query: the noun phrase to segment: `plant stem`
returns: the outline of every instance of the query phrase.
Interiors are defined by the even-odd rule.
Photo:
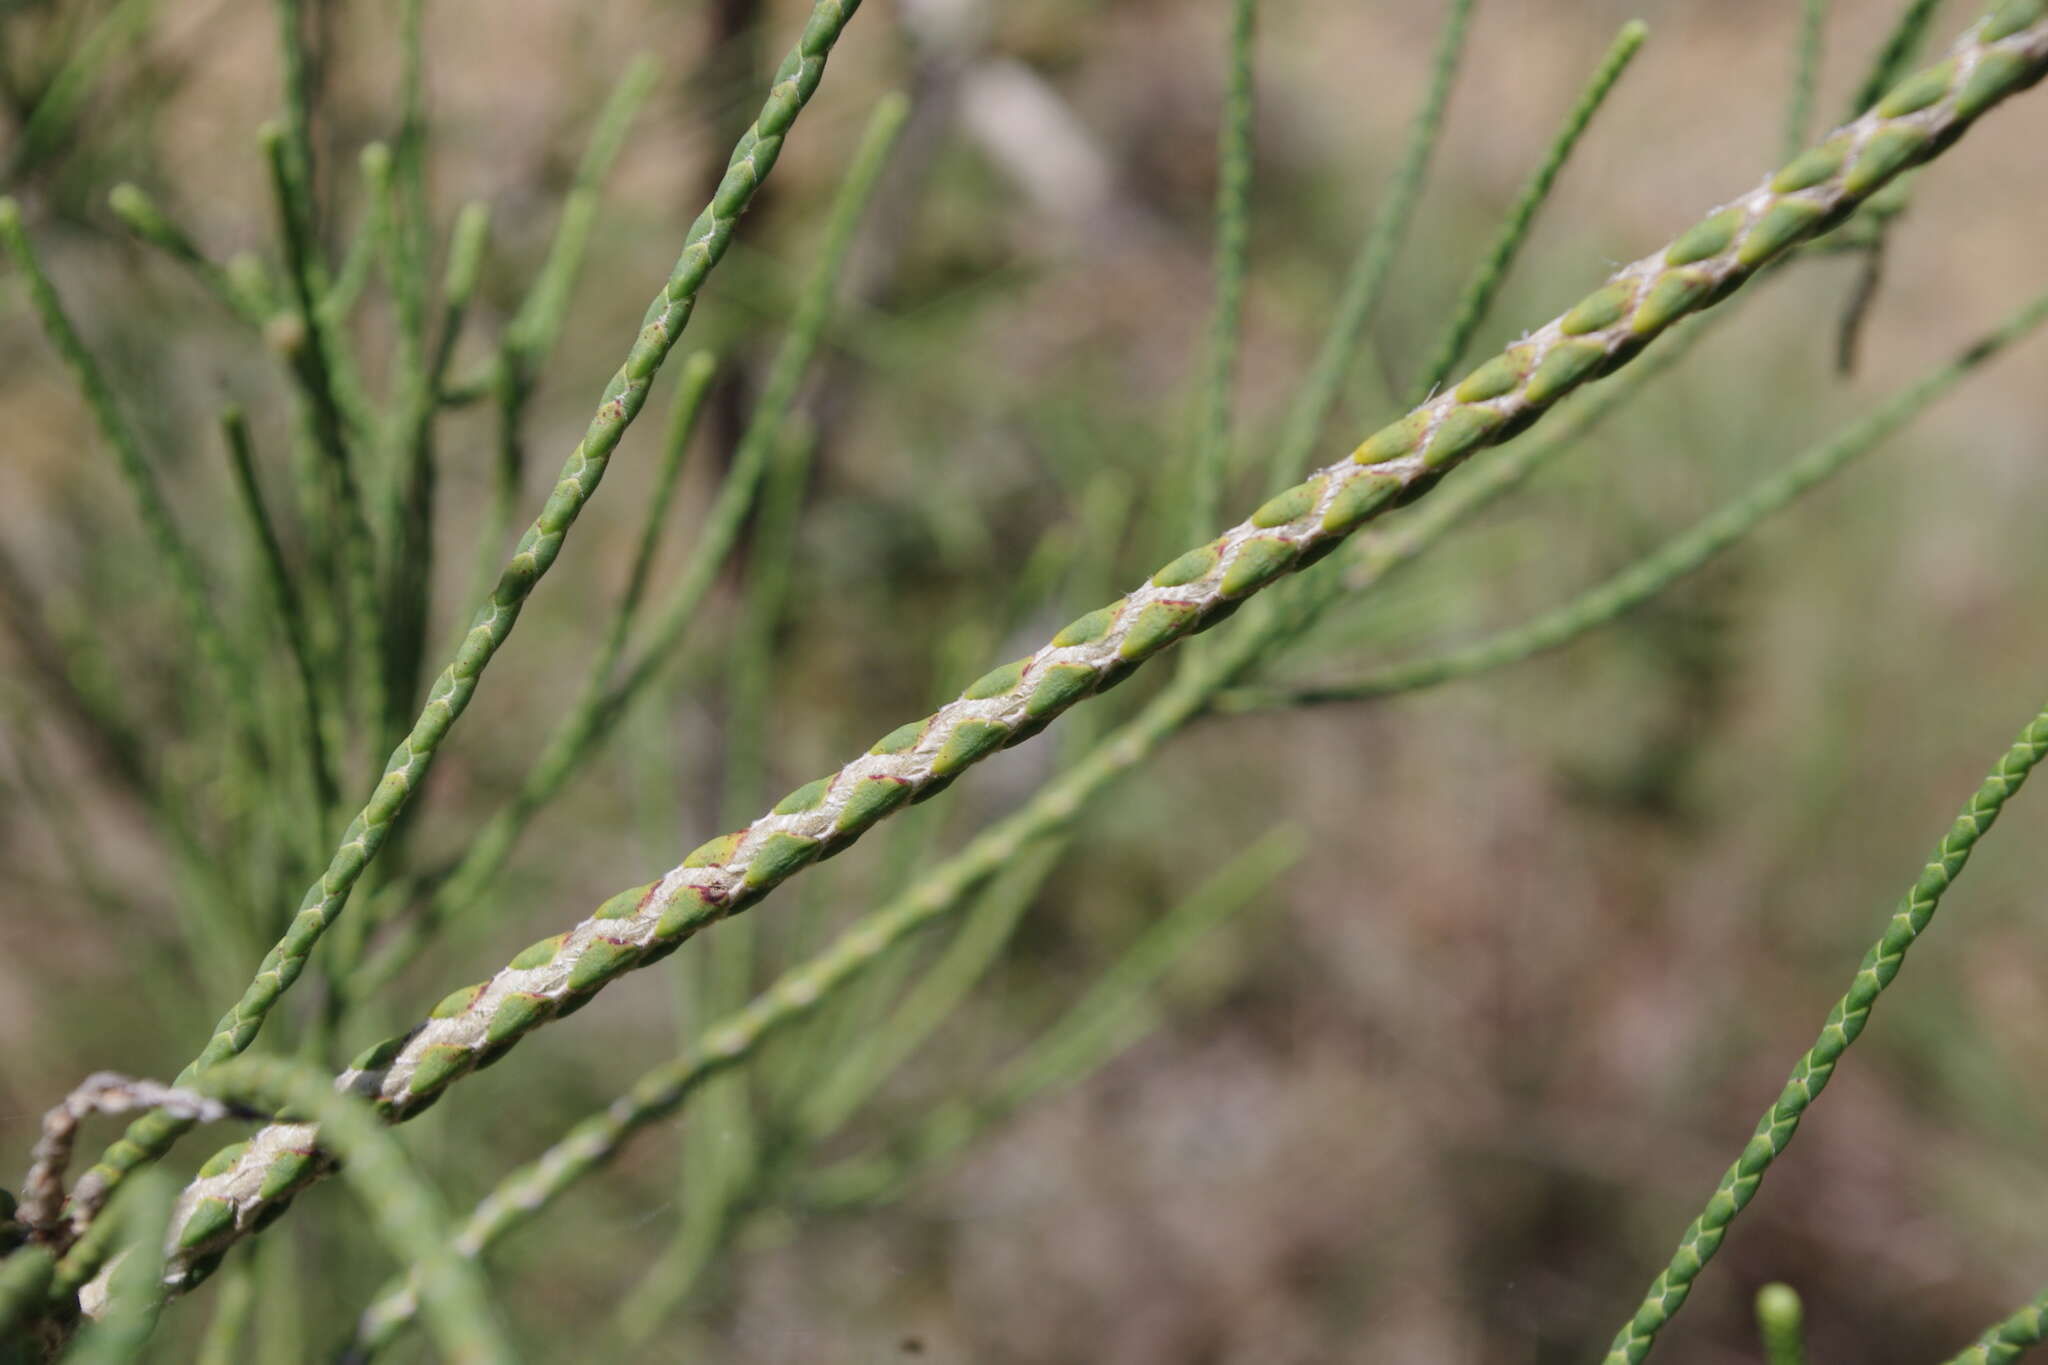
[[[111,1216],[117,1216],[132,1250],[110,1275],[106,1305],[97,1318],[64,1355],[65,1365],[128,1365],[148,1358],[145,1353],[163,1301],[159,1289],[164,1253],[164,1238],[177,1190],[168,1174],[152,1171],[133,1184]]]
[[[385,710],[378,718],[379,734],[394,739],[403,729],[419,684],[425,653],[434,552],[433,523],[437,477],[434,426],[445,376],[479,277],[490,219],[488,206],[473,202],[462,209],[452,234],[435,343],[429,356],[405,377],[383,522],[387,540],[380,595],[383,607],[379,638]]]
[[[49,1248],[31,1244],[16,1249],[0,1261],[0,1344],[9,1343],[9,1337],[42,1312],[46,1292],[52,1282],[56,1262]]]
[[[319,321],[317,304],[325,284],[308,226],[310,211],[299,183],[285,129],[269,123],[259,133],[269,168],[297,326],[280,335],[305,406],[307,427],[319,463],[306,493],[305,517],[332,600],[339,603],[345,641],[339,662],[346,665],[364,700],[360,714],[373,724],[383,711],[382,676],[376,660],[379,620],[373,540],[351,451],[333,362],[347,352]]]
[[[997,1073],[985,1096],[941,1105],[882,1155],[852,1157],[820,1171],[800,1197],[806,1206],[844,1207],[884,1200],[1041,1095],[1091,1075],[1142,1037],[1159,1013],[1147,992],[1189,948],[1243,909],[1302,856],[1307,842],[1300,831],[1283,824],[1269,831],[1209,876],[1194,892],[1148,928],[1043,1035]]]
[[[1802,0],[1800,22],[1795,47],[1793,86],[1787,110],[1783,154],[1789,158],[1805,145],[1817,87],[1822,54],[1822,43],[1828,0]]]
[[[261,578],[279,629],[285,637],[300,691],[302,740],[305,744],[316,818],[313,823],[316,836],[340,801],[337,780],[325,740],[321,699],[295,579],[288,568],[258,481],[246,417],[239,407],[231,406],[222,412],[220,422],[237,498],[262,565]]]
[[[122,182],[109,191],[108,202],[111,210],[133,234],[187,268],[224,309],[251,325],[260,326],[266,319],[266,314],[252,306],[252,300],[236,286],[226,270],[207,257],[184,228],[172,220],[152,198],[132,183]]]
[[[1862,114],[1880,99],[1903,75],[1923,42],[1934,15],[1942,0],[1908,0],[1873,60],[1871,67],[1853,97],[1847,112],[1850,118]]]
[[[1234,389],[1242,329],[1242,309],[1249,244],[1249,201],[1253,178],[1254,36],[1258,0],[1233,0],[1227,85],[1218,140],[1218,183],[1214,213],[1215,237],[1214,258],[1215,303],[1206,344],[1206,364],[1202,387],[1202,412],[1191,469],[1188,535],[1202,536],[1220,515],[1224,476],[1229,465]]]
[[[1778,1100],[1765,1112],[1738,1160],[1728,1169],[1702,1213],[1689,1225],[1669,1265],[1656,1277],[1634,1317],[1616,1336],[1606,1356],[1607,1365],[1636,1365],[1648,1355],[1658,1333],[1683,1304],[1696,1277],[1717,1251],[1729,1226],[1754,1195],[1768,1169],[1792,1140],[1807,1109],[1828,1084],[1843,1054],[1864,1029],[1877,999],[1894,979],[1907,954],[1932,919],[1945,893],[1964,870],[1978,841],[1992,828],[2005,804],[2048,750],[2048,705],[2044,707],[2022,731],[1964,807],[1913,886],[1905,894],[1881,937],[1871,946],[1848,989],[1829,1014],[1815,1043],[1795,1066]]]
[[[1972,1346],[1950,1358],[1944,1365],[2009,1365],[2048,1337],[2048,1292],[2044,1292],[2002,1321],[1987,1329]]]
[[[1803,1308],[1798,1294],[1787,1285],[1775,1283],[1764,1286],[1756,1296],[1755,1311],[1764,1349],[1765,1365],[1807,1365],[1803,1328]]]

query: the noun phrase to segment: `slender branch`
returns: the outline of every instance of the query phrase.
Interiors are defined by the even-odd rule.
[[[110,209],[136,237],[165,253],[192,273],[221,306],[247,324],[261,326],[268,314],[253,306],[253,300],[230,279],[228,271],[204,255],[187,230],[170,218],[150,195],[136,185],[124,182],[116,185],[107,196]]]
[[[1830,1012],[1815,1043],[1796,1064],[1779,1098],[1764,1114],[1740,1157],[1726,1172],[1702,1213],[1689,1225],[1669,1265],[1654,1280],[1632,1320],[1614,1337],[1605,1365],[1636,1365],[1648,1355],[1657,1335],[1684,1302],[1696,1277],[1716,1253],[1731,1223],[1753,1197],[1769,1167],[1791,1142],[1807,1109],[1827,1086],[1842,1056],[1863,1030],[1878,998],[1896,976],[1909,950],[1931,921],[1943,897],[1967,865],[1976,844],[1992,827],[2004,806],[2048,750],[2048,706],[2027,724],[1962,810],[1917,880],[1903,897],[1881,937],[1871,946],[1849,987]]]
[[[1249,203],[1253,176],[1254,46],[1257,0],[1233,0],[1227,84],[1218,143],[1214,260],[1215,304],[1206,344],[1206,365],[1202,388],[1202,412],[1191,469],[1189,534],[1202,535],[1219,517],[1224,479],[1230,456],[1234,388],[1242,328],[1242,309],[1249,245]]]
[[[1853,117],[1867,110],[1889,91],[1904,73],[1925,39],[1928,28],[1942,0],[1909,0],[1875,56],[1870,67],[1851,100],[1848,114]]]
[[[162,1171],[151,1171],[131,1185],[110,1215],[132,1249],[114,1268],[105,1287],[104,1301],[94,1307],[94,1323],[64,1354],[65,1365],[130,1365],[148,1358],[145,1353],[163,1303],[160,1286],[164,1248],[164,1233],[173,1209],[176,1192],[175,1182]]]
[[[1805,144],[1817,87],[1822,54],[1822,43],[1828,0],[1801,0],[1801,16],[1795,48],[1793,87],[1787,109],[1784,154],[1790,156]]]
[[[543,262],[502,337],[496,359],[486,375],[455,386],[458,392],[492,393],[498,408],[498,444],[491,498],[477,540],[475,580],[463,601],[480,601],[486,593],[518,497],[524,469],[523,427],[526,407],[538,375],[559,338],[571,296],[588,249],[602,182],[616,161],[633,120],[653,89],[658,67],[651,57],[631,63],[603,107],[575,173]]]
[[[401,733],[418,688],[425,655],[434,554],[433,519],[437,478],[434,420],[440,409],[440,392],[479,276],[490,224],[489,206],[474,201],[461,210],[451,237],[434,347],[420,365],[406,371],[382,524],[387,538],[380,587],[382,610],[379,638],[385,710],[377,719],[380,734],[388,738]]]
[[[41,1316],[47,1291],[53,1280],[55,1260],[49,1247],[31,1244],[19,1247],[0,1261],[0,1343],[10,1343],[25,1326]]]
[[[262,564],[261,578],[278,626],[285,636],[300,694],[302,738],[307,747],[307,758],[317,817],[316,832],[339,801],[339,789],[333,764],[325,739],[320,690],[296,582],[287,565],[258,480],[247,421],[240,407],[230,407],[222,412],[220,422],[237,498]]]

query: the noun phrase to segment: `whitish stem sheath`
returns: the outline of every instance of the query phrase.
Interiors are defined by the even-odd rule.
[[[61,1241],[62,1184],[80,1123],[92,1114],[114,1115],[158,1108],[194,1123],[220,1122],[232,1117],[260,1117],[201,1094],[111,1072],[90,1075],[63,1100],[45,1113],[29,1170],[22,1184],[22,1199],[16,1217],[32,1235]]]
[[[998,1073],[990,1095],[966,1114],[949,1106],[921,1130],[907,1160],[888,1162],[885,1174],[864,1159],[845,1163],[855,1179],[823,1193],[823,1204],[859,1200],[836,1198],[852,1184],[863,1194],[898,1183],[912,1164],[921,1169],[966,1145],[976,1132],[1050,1088],[1093,1071],[1134,1037],[1144,994],[1190,944],[1231,916],[1300,857],[1300,835],[1282,827],[1256,840],[1148,931],[1039,1040]],[[679,1109],[714,1076],[752,1057],[783,1029],[807,1016],[935,915],[905,918],[905,899],[854,926],[820,956],[786,973],[766,993],[781,1003],[765,1012],[758,1001],[712,1030],[742,1029],[749,1046],[718,1059],[699,1048],[648,1073],[604,1112],[577,1125],[561,1141],[505,1179],[476,1206],[456,1238],[460,1253],[473,1258],[539,1214],[569,1186],[609,1160],[634,1133]],[[419,1310],[416,1289],[408,1282],[389,1284],[360,1319],[344,1360],[357,1365],[384,1350]],[[1069,821],[1057,816],[1058,825],[1009,846],[1022,858],[1039,857],[1038,875]],[[813,1143],[847,1116],[837,1105],[822,1124],[807,1124],[807,1140]],[[847,951],[863,935],[881,943],[881,952]],[[816,990],[801,990],[794,983],[809,975]],[[970,899],[964,889],[946,910]]]

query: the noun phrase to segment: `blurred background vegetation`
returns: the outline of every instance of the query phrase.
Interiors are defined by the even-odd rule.
[[[728,1096],[661,1126],[492,1257],[493,1278],[535,1359],[572,1359],[610,1339],[644,1359],[1553,1362],[1602,1347],[1740,1143],[1958,805],[2044,691],[2048,400],[2038,345],[2001,361],[1875,456],[1649,607],[1556,655],[1415,697],[1200,723],[1117,789],[1058,859],[995,888],[1024,909],[1003,959],[848,1127],[783,1171],[775,1119],[876,1026],[928,943]],[[906,90],[913,108],[799,405],[816,438],[767,682],[735,684],[760,528],[659,686],[534,829],[485,904],[337,1028],[278,1030],[334,1064],[615,889],[650,878],[755,800],[826,769],[1180,549],[1210,275],[1227,4],[1176,0],[868,0],[682,343],[722,364],[656,569],[656,592],[690,547],[818,243],[826,206],[879,94]],[[257,800],[192,715],[190,653],[90,419],[10,276],[0,284],[0,539],[8,569],[0,813],[0,1150],[24,1157],[41,1110],[92,1069],[175,1073],[276,929],[260,917],[225,961],[192,935],[192,873],[53,691],[26,639],[83,640],[147,726],[148,757],[219,834]],[[1664,1345],[1671,1362],[1756,1360],[1750,1296],[1775,1278],[1804,1293],[1816,1360],[1935,1359],[2047,1282],[2048,986],[2038,964],[2048,846],[2038,797],[2021,798]],[[2037,95],[1994,117],[1926,174],[1890,242],[1853,373],[1838,373],[1836,327],[1863,264],[1821,259],[1789,272],[1631,408],[1418,569],[1327,620],[1286,671],[1333,678],[1524,619],[1621,566],[1964,343],[2041,285],[2048,112]],[[259,452],[288,444],[284,381],[261,341],[109,212],[113,184],[139,183],[217,260],[276,247],[257,125],[280,108],[275,22],[255,0],[9,0],[0,10],[0,172],[227,605],[256,598],[213,422],[224,401],[250,408]],[[1799,7],[1778,0],[1482,0],[1426,195],[1322,460],[1394,414],[1475,256],[1620,22],[1645,17],[1652,37],[1562,180],[1479,343],[1505,342],[1752,180],[1780,156]],[[563,340],[532,397],[524,519],[577,434],[805,8],[775,0],[624,0],[604,5],[434,0],[424,8],[430,199],[441,234],[467,199],[491,205],[494,237],[452,372],[476,372],[537,269],[597,110],[635,58],[652,55],[657,78],[608,181]],[[1259,23],[1257,165],[1238,446],[1270,449],[1425,84],[1440,5],[1266,0]],[[444,867],[511,789],[583,677],[653,484],[665,382],[438,762],[405,849],[411,867]],[[1305,838],[1150,992],[1144,1037],[1082,1083],[1038,1100],[873,1208],[816,1208],[802,1172],[890,1145],[1034,1040],[1143,931],[1273,829]],[[711,938],[530,1042],[405,1133],[457,1210],[666,1055],[706,1015]],[[743,975],[761,979],[1028,794],[1071,746],[1158,685],[1143,675],[763,907]],[[232,1295],[254,1298],[247,1359],[314,1358],[390,1272],[341,1190],[321,1188],[162,1326],[162,1358],[186,1359]],[[320,186],[339,242],[364,214],[356,151],[396,132],[401,53],[393,4],[308,0]],[[497,458],[488,402],[443,415],[430,660],[454,637]],[[679,1166],[718,1150],[759,1176],[718,1215],[714,1249],[614,1339],[596,1335],[651,1265],[689,1262]],[[1897,6],[1833,5],[1817,109],[1838,118]],[[307,850],[220,848],[227,879],[283,919]],[[357,322],[368,388],[384,393],[398,324],[374,293]],[[734,797],[736,712],[759,717],[759,790]]]

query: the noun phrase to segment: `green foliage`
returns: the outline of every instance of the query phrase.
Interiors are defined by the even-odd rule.
[[[538,397],[564,358],[585,266],[608,247],[600,204],[631,129],[667,74],[651,59],[613,81],[522,291],[501,279],[515,224],[486,199],[436,225],[424,4],[402,3],[390,141],[361,148],[345,243],[316,7],[278,0],[280,116],[258,136],[272,210],[270,258],[216,262],[171,199],[123,182],[108,199],[116,222],[171,265],[278,367],[284,457],[270,457],[266,408],[230,401],[217,413],[234,531],[223,548],[181,526],[181,471],[61,294],[20,205],[0,198],[0,233],[28,303],[141,517],[140,577],[162,583],[190,658],[166,704],[107,665],[94,635],[33,608],[26,574],[0,556],[0,607],[38,683],[34,704],[63,717],[142,810],[174,869],[186,967],[239,988],[177,1084],[268,1116],[177,1192],[153,1169],[203,1113],[192,1102],[153,1104],[73,1186],[60,1212],[68,1132],[0,1222],[0,1357],[135,1360],[150,1351],[160,1314],[226,1266],[205,1358],[288,1357],[307,1345],[264,1323],[254,1251],[289,1244],[263,1236],[312,1184],[340,1173],[399,1271],[357,1321],[345,1359],[389,1349],[417,1318],[447,1358],[511,1360],[517,1340],[493,1302],[482,1259],[510,1234],[552,1212],[637,1136],[682,1111],[680,1211],[664,1249],[629,1267],[616,1321],[584,1339],[627,1359],[778,1218],[871,1210],[906,1198],[919,1182],[1033,1104],[1110,1066],[1169,1017],[1175,970],[1233,941],[1230,927],[1329,834],[1239,821],[1238,843],[1211,858],[1178,853],[1190,885],[1151,907],[1150,923],[1110,933],[1006,1059],[948,1086],[942,1043],[1029,950],[1034,912],[1114,817],[1104,795],[1204,719],[1359,700],[1470,678],[1580,639],[1681,582],[1875,447],[2048,317],[2048,295],[2034,301],[1619,574],[1556,610],[1476,643],[1349,681],[1304,687],[1297,656],[1353,600],[1368,596],[1623,408],[1732,310],[1743,288],[1847,243],[1871,281],[1907,176],[2048,70],[2048,21],[2039,0],[2008,0],[1918,75],[1907,72],[1934,14],[1910,3],[1885,41],[1850,123],[1805,146],[1823,61],[1824,4],[1802,6],[1795,42],[1784,164],[1452,382],[1501,298],[1546,204],[1648,31],[1627,23],[1591,72],[1410,374],[1408,410],[1302,476],[1359,367],[1444,130],[1475,6],[1449,0],[1426,87],[1312,361],[1275,436],[1240,413],[1255,196],[1256,0],[1229,6],[1214,193],[1213,296],[1187,453],[1142,490],[1090,453],[1067,460],[1075,523],[979,522],[974,501],[920,490],[931,506],[918,577],[942,579],[962,545],[1000,565],[1003,590],[965,612],[944,649],[941,688],[953,694],[925,715],[770,801],[803,752],[794,701],[792,625],[816,623],[813,523],[845,489],[822,482],[847,368],[886,355],[892,156],[918,141],[918,110],[897,93],[874,98],[865,129],[811,235],[808,271],[764,311],[787,319],[757,374],[722,315],[680,367],[620,580],[535,744],[451,848],[416,800],[541,581],[554,566],[763,188],[858,8],[858,0],[817,0],[529,528],[502,559],[535,430]],[[567,1089],[520,1123],[588,1113],[460,1218],[390,1131],[472,1082],[519,1043],[714,928],[703,949],[678,957],[675,1052],[607,1104]],[[385,999],[430,949],[467,957],[511,878],[523,838],[619,735],[635,750],[620,765],[666,790],[645,820],[667,846],[684,820],[734,827],[428,1010]],[[1976,791],[1630,1323],[1608,1361],[1642,1361],[1784,1149],[1980,840],[2048,747],[2042,711]],[[79,128],[81,95],[149,7],[109,8],[32,99],[6,175],[11,184]],[[648,715],[666,683],[718,696],[716,792],[676,793]],[[491,428],[473,556],[446,547],[453,456],[474,424]],[[80,882],[94,875],[83,827],[33,741],[16,760]],[[1038,765],[1001,814],[975,799],[923,805],[1008,749],[1026,745]],[[1782,1285],[1756,1301],[1768,1360],[1804,1359],[1798,1298]],[[1960,1360],[2003,1362],[2035,1343],[2048,1316],[2040,1301],[1987,1332]],[[471,560],[467,627],[429,682],[451,559]],[[1201,542],[1141,578],[1127,550],[1186,527]],[[839,879],[816,868],[872,833],[883,870]],[[910,649],[873,627],[852,669],[901,669]],[[676,507],[706,502],[677,568],[661,569]],[[203,780],[183,749],[151,752],[166,714],[214,764]],[[809,691],[857,715],[863,678],[829,678]],[[413,1020],[337,1069],[342,1040],[375,1035],[397,1010]],[[1055,633],[1066,599],[1138,581]],[[245,1055],[295,1027],[300,1059]],[[1162,681],[1144,665],[1209,630]],[[776,892],[794,903],[782,916],[735,918]],[[1216,532],[1217,512],[1236,496],[1256,510]],[[954,841],[943,823],[957,806],[981,827]],[[576,841],[552,831],[539,851],[563,859]],[[688,459],[693,444],[725,441],[729,455]],[[94,896],[111,924],[125,913],[111,893]]]

